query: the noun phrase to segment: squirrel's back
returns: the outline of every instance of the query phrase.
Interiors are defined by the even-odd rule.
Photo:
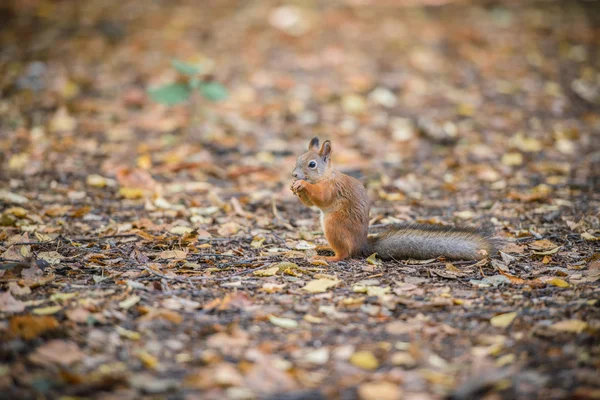
[[[461,227],[450,227],[434,225],[411,224],[404,226],[394,227],[374,237],[369,237],[368,245],[365,253],[376,253],[382,260],[419,259],[432,259],[442,256],[451,260],[460,260],[481,259],[494,254],[496,246],[490,232],[482,228],[477,229]]]

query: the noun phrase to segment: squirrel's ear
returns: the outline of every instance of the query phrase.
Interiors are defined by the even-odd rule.
[[[319,138],[317,137],[313,137],[310,142],[308,148],[308,150],[317,150],[319,147]]]
[[[330,157],[332,149],[331,144],[332,143],[328,140],[326,140],[322,145],[320,149],[319,154],[324,160],[326,160]]]

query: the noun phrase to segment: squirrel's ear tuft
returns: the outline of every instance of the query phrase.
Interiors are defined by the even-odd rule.
[[[322,145],[320,149],[319,154],[324,160],[326,160],[330,157],[332,149],[331,144],[332,143],[328,140],[326,140]]]
[[[313,149],[317,150],[319,148],[319,144],[320,142],[318,137],[313,137],[310,142],[308,148],[308,150],[313,150]]]

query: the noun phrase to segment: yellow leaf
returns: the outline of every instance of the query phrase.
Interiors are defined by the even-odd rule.
[[[585,330],[589,326],[586,322],[580,320],[572,319],[570,320],[566,320],[558,322],[550,326],[550,329],[557,331],[563,332],[576,333],[580,333]]]
[[[131,200],[143,198],[145,193],[143,189],[137,188],[131,188],[123,187],[119,189],[119,194],[125,198]]]
[[[373,253],[366,259],[367,263],[371,264],[372,265],[376,265],[380,264],[380,260],[377,259],[377,253]]]
[[[108,186],[114,186],[116,185],[116,181],[112,179],[109,179],[99,175],[95,174],[91,174],[86,177],[86,184],[93,187],[102,188]]]
[[[253,273],[254,274],[252,275],[265,277],[272,276],[276,275],[277,272],[279,272],[279,267],[275,266],[270,268],[262,270],[258,270]]]
[[[78,293],[76,292],[73,292],[69,293],[56,293],[50,296],[50,300],[53,301],[65,301],[70,299],[78,295]]]
[[[509,312],[511,313],[507,313],[501,314],[491,318],[490,321],[491,325],[495,327],[501,328],[505,328],[509,326],[517,316],[517,312]]]
[[[314,316],[310,314],[305,314],[307,315],[304,315],[303,319],[308,322],[314,324],[318,324],[323,322],[323,318],[321,318]]]
[[[307,283],[302,289],[310,293],[322,293],[333,287],[337,285],[339,281],[335,280],[327,279],[316,279]]]
[[[119,307],[123,309],[128,309],[138,303],[141,299],[138,295],[133,295],[124,300],[120,302],[119,303]]]
[[[570,286],[567,282],[559,278],[551,278],[547,283],[558,287],[565,288]]]
[[[19,218],[23,218],[27,216],[28,212],[27,210],[21,207],[12,207],[5,210],[5,213],[14,215],[15,216]]]
[[[289,329],[297,328],[298,326],[298,322],[292,319],[287,318],[283,318],[277,317],[273,315],[269,315],[268,317],[270,322],[274,325],[284,328]]]
[[[358,351],[353,354],[350,358],[350,363],[355,366],[367,370],[376,370],[379,365],[377,358],[369,351]]]
[[[265,238],[263,237],[255,237],[251,243],[251,247],[257,249],[262,247],[265,240]]]
[[[147,154],[143,154],[138,157],[136,163],[139,168],[146,169],[146,170],[151,168],[152,166],[152,162],[150,154],[146,153]]]
[[[159,363],[159,361],[156,357],[145,351],[141,350],[136,353],[137,356],[144,365],[146,367],[152,369],[156,369]]]
[[[50,307],[45,307],[33,309],[32,313],[36,315],[50,315],[55,314],[58,312],[62,310],[62,306],[48,306]]]
[[[507,166],[519,166],[523,164],[523,155],[520,153],[515,152],[511,153],[505,153],[502,157],[502,161],[501,159],[502,164],[506,165]]]
[[[328,266],[328,263],[324,260],[319,259],[315,259],[310,262],[310,264],[316,266]]]
[[[499,357],[496,361],[496,366],[500,368],[510,364],[514,363],[516,356],[513,354],[507,354],[501,357]]]
[[[549,264],[552,260],[552,258],[547,255],[545,255],[542,261],[543,264]]]
[[[116,326],[116,330],[119,335],[128,339],[133,340],[139,340],[142,336],[137,332],[126,329],[119,326]]]

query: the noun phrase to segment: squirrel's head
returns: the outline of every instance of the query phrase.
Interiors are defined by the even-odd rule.
[[[325,141],[319,148],[319,139],[315,137],[309,142],[308,151],[298,157],[295,168],[292,174],[294,178],[312,183],[316,183],[329,172],[331,164],[330,160],[332,148],[329,140]]]

